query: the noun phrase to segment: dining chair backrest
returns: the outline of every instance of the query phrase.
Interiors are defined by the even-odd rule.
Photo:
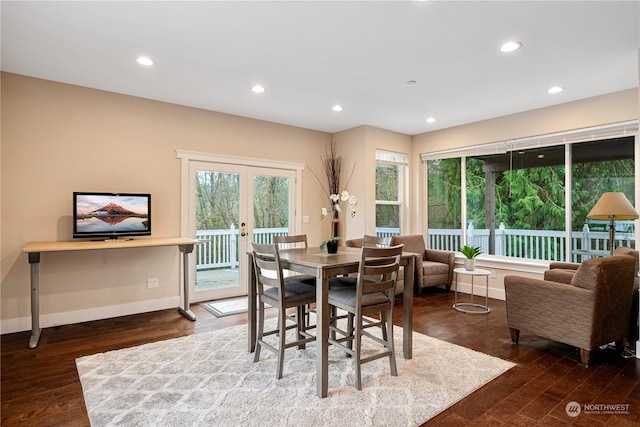
[[[283,291],[284,283],[278,248],[276,244],[259,244],[251,241],[252,252],[256,277],[256,283],[258,287],[258,295],[264,294],[264,287],[276,287]]]
[[[367,246],[382,247],[389,247],[391,244],[392,237],[383,237],[368,235],[363,235],[362,245],[363,247]]]
[[[382,292],[388,295],[390,301],[393,301],[395,285],[397,280],[400,260],[403,251],[404,245],[399,245],[390,247],[383,247],[363,246],[362,251],[356,287],[357,299],[361,300],[363,294],[378,292]]]
[[[290,249],[298,247],[306,249],[308,247],[306,234],[302,234],[300,235],[276,236],[274,236],[274,242],[278,247],[280,249]]]

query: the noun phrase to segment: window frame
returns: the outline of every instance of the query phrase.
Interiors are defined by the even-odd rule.
[[[557,133],[490,143],[420,154],[424,175],[424,193],[426,209],[429,210],[428,201],[428,187],[429,171],[427,166],[429,160],[452,158],[460,158],[462,163],[461,170],[461,215],[462,219],[461,242],[467,242],[467,230],[466,226],[468,218],[466,198],[467,194],[466,175],[466,157],[495,154],[505,154],[512,151],[553,146],[564,146],[565,158],[564,169],[571,172],[572,164],[571,148],[572,144],[632,136],[634,137],[634,193],[634,197],[638,204],[640,200],[640,138],[638,132],[638,120],[617,123]],[[566,215],[565,219],[566,253],[571,253],[571,191],[565,191],[565,199]],[[565,188],[571,189],[571,173],[565,173]],[[424,219],[424,228],[429,236],[428,212]],[[635,225],[636,243],[638,240],[638,227]],[[493,257],[498,257],[494,255],[487,255]]]
[[[398,188],[397,190],[398,200],[383,200],[375,199],[375,208],[374,212],[377,212],[377,205],[399,206],[399,234],[403,234],[407,230],[408,218],[408,212],[409,210],[407,206],[409,186],[409,154],[394,152],[388,150],[376,149],[375,156],[375,168],[377,173],[378,165],[384,164],[389,165],[398,166],[397,170],[398,174]],[[376,227],[376,235],[378,234],[377,229],[377,218],[374,218],[374,224]],[[377,187],[375,193],[377,197]]]

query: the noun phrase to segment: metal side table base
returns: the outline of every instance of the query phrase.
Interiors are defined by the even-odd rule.
[[[481,269],[467,270],[463,268],[455,268],[454,271],[456,275],[455,286],[455,294],[453,308],[457,311],[469,314],[485,314],[490,313],[491,310],[488,305],[488,280],[491,273],[490,271]],[[458,303],[458,279],[460,274],[471,276],[471,302]],[[473,289],[474,287],[474,278],[477,276],[485,276],[485,304],[473,303],[474,295]]]

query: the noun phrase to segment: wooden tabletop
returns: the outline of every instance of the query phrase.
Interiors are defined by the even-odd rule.
[[[140,238],[125,240],[126,239],[114,240],[86,241],[59,241],[37,242],[28,242],[23,248],[23,253],[48,252],[69,251],[92,250],[108,249],[131,248],[167,246],[190,245],[200,244],[200,241],[191,238],[179,237],[171,238]]]

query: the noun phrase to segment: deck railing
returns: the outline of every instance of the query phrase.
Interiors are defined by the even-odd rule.
[[[495,231],[495,255],[554,261],[567,261],[580,262],[591,256],[583,251],[606,251],[609,246],[609,233],[605,231],[590,231],[588,225],[584,226],[582,231],[572,231],[571,236],[571,254],[566,254],[566,236],[564,231],[508,229],[503,223]],[[239,246],[239,229],[232,228],[225,230],[198,230],[195,237],[203,243],[196,246],[196,265],[199,270],[222,268],[238,268]],[[427,248],[457,251],[462,247],[462,232],[458,229],[428,229]],[[490,229],[475,229],[472,224],[466,229],[466,245],[481,247],[483,253],[489,253]],[[273,237],[288,235],[288,228],[264,228],[254,230],[254,241],[265,244],[273,242]],[[616,246],[635,247],[635,234],[631,232],[616,233]],[[376,228],[376,235],[388,237],[400,234],[399,228]]]
[[[238,260],[239,254],[239,241],[240,231],[234,227],[224,230],[196,230],[196,239],[203,243],[196,246],[195,255],[197,269],[202,270],[220,268],[238,268],[239,264]],[[257,243],[266,244],[273,243],[273,236],[284,236],[288,235],[288,228],[265,228],[261,229],[254,229],[254,239]]]

